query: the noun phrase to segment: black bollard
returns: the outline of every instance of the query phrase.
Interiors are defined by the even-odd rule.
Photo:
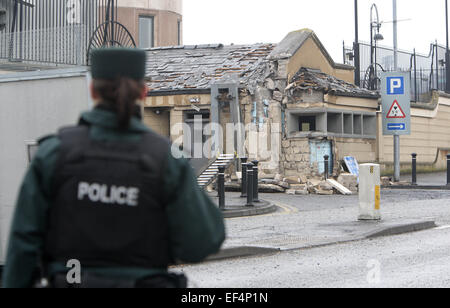
[[[324,158],[325,175],[325,180],[327,180],[329,175],[329,155],[325,155]]]
[[[246,198],[247,196],[247,158],[241,158],[242,174],[241,193],[241,198]]]
[[[412,153],[412,185],[417,185],[417,155],[416,153]]]
[[[447,185],[450,186],[450,154],[448,155],[447,156]]]
[[[259,190],[258,183],[259,185],[258,172],[258,168],[259,162],[256,160],[252,161],[253,165],[253,201],[256,202],[260,202],[259,199],[259,193],[258,195]]]
[[[221,210],[225,209],[225,167],[221,166],[219,166],[218,181],[218,185],[219,203],[219,207]]]
[[[252,207],[254,206],[253,201],[253,165],[252,163],[248,163],[247,166],[247,202],[246,206]]]

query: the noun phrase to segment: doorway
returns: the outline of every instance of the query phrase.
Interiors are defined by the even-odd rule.
[[[184,152],[188,153],[194,159],[204,159],[210,156],[209,152],[204,151],[206,142],[209,142],[209,133],[205,130],[206,126],[210,123],[210,110],[201,110],[199,111],[186,111],[184,114],[184,120],[189,128],[189,132],[186,134],[184,134]]]

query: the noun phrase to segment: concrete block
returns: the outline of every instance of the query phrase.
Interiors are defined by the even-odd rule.
[[[357,185],[357,176],[349,173],[344,173],[340,174],[337,180],[337,182],[347,187],[348,186],[353,185]]]
[[[305,174],[301,174],[299,175],[300,183],[305,184],[307,183],[308,179],[306,175]]]
[[[283,181],[288,183],[291,184],[301,184],[301,181],[299,177],[297,176],[291,176],[284,178],[284,180]]]
[[[391,182],[391,179],[388,177],[381,177],[381,185],[384,186],[389,186]]]
[[[309,179],[307,183],[309,187],[310,186],[318,186],[321,182],[321,180],[315,179]]]
[[[326,181],[322,181],[318,186],[319,189],[322,190],[333,190],[333,186],[329,183]]]
[[[292,186],[288,183],[283,181],[278,181],[277,185],[285,189],[290,189],[291,187]]]
[[[266,172],[261,172],[258,174],[258,178],[261,179],[269,179],[273,180],[275,176],[275,174],[265,173]]]
[[[296,195],[309,195],[309,193],[308,189],[304,188],[306,189],[300,190],[296,190]]]
[[[327,190],[315,189],[315,193],[318,195],[333,195],[334,193],[334,191],[332,190]]]
[[[328,179],[327,182],[329,184],[335,189],[339,192],[344,195],[352,195],[352,192],[348,189],[336,181],[332,179]]]
[[[269,184],[260,184],[259,187],[259,192],[268,193],[281,193],[285,192],[285,189],[277,185]]]

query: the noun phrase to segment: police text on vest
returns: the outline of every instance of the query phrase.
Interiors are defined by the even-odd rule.
[[[80,182],[78,186],[78,200],[81,201],[87,198],[92,202],[97,203],[125,205],[129,206],[134,207],[138,205],[139,189],[135,187],[111,186],[104,184]]]

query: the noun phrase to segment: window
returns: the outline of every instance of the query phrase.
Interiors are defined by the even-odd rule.
[[[178,39],[177,37],[178,41],[178,45],[181,45],[182,44],[181,40],[182,42],[181,37],[181,22],[179,19],[177,25],[177,29],[178,33],[177,31]]]
[[[319,136],[320,134],[324,136],[332,136],[354,138],[376,138],[377,126],[376,114],[368,112],[351,112],[346,111],[325,109],[319,110],[310,109],[298,111],[294,110],[288,110],[286,126],[288,130],[288,137],[298,137]]]
[[[311,132],[316,131],[316,117],[314,116],[300,116],[299,119],[299,131],[304,132]]]
[[[139,19],[139,47],[142,48],[149,48],[154,47],[154,17],[144,16],[140,16]]]
[[[338,134],[342,134],[343,132],[343,126],[342,113],[327,112],[327,132],[329,133]]]

